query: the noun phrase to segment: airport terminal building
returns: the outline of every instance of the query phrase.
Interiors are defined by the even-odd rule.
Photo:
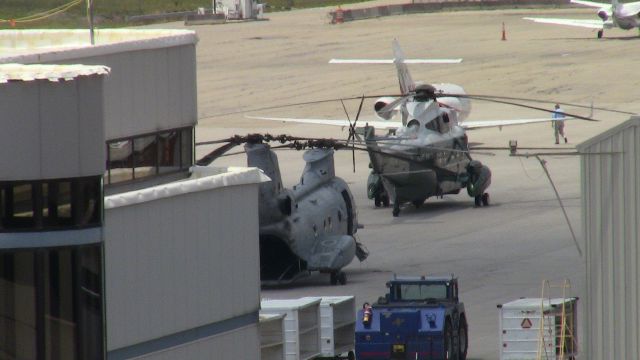
[[[87,30],[9,30],[0,32],[0,55],[0,70],[0,107],[3,117],[0,187],[0,359],[126,359],[143,357],[149,359],[202,359],[224,353],[230,358],[259,358],[258,316],[259,304],[258,185],[267,179],[259,170],[251,168],[216,169],[194,167],[194,133],[197,122],[195,47],[198,38],[189,30],[97,30],[96,45],[91,47]]]

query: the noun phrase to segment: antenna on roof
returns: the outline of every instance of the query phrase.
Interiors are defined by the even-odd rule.
[[[93,4],[93,0],[86,0],[87,2],[87,15],[89,26],[90,35],[90,39],[91,45],[95,45],[94,30],[94,21]]]

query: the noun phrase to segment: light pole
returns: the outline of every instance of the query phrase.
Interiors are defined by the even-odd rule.
[[[93,0],[86,0],[87,2],[87,15],[89,26],[90,35],[90,39],[91,45],[95,45],[94,30],[94,23],[93,4]]]

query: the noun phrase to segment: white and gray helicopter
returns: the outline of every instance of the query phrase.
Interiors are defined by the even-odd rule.
[[[369,197],[374,199],[376,207],[393,201],[393,215],[398,217],[402,203],[410,203],[419,208],[428,197],[456,194],[466,187],[470,196],[474,198],[476,206],[489,205],[489,195],[485,192],[491,181],[490,169],[471,157],[469,151],[466,130],[491,127],[499,127],[552,121],[552,118],[471,121],[467,120],[471,110],[471,98],[483,99],[467,95],[461,86],[454,84],[427,84],[417,85],[412,79],[406,63],[456,63],[462,60],[406,60],[398,42],[393,40],[394,60],[369,60],[365,59],[335,60],[331,63],[372,64],[395,63],[401,92],[400,96],[377,98],[373,107],[379,121],[368,121],[364,127],[365,143],[370,157],[372,172],[368,182]],[[364,99],[363,95],[354,124],[349,119],[335,120],[249,116],[255,119],[350,127],[350,140],[356,141],[355,128]],[[376,129],[389,132],[380,138],[375,135]],[[582,118],[586,117],[573,116],[565,119]]]

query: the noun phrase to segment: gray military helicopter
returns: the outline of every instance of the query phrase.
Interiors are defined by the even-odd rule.
[[[400,96],[382,96],[376,100],[373,106],[376,116],[383,121],[367,121],[364,131],[364,143],[369,153],[371,172],[368,183],[368,196],[374,199],[376,206],[393,204],[393,216],[398,216],[402,205],[408,202],[419,208],[428,197],[457,194],[466,187],[468,195],[474,198],[476,206],[489,206],[489,195],[486,191],[491,182],[491,173],[488,167],[471,157],[467,139],[466,130],[490,127],[499,127],[553,121],[553,118],[466,121],[471,109],[471,99],[486,100],[551,112],[546,109],[509,102],[508,98],[498,99],[494,96],[468,95],[461,86],[454,84],[417,84],[411,79],[406,63],[457,63],[462,59],[410,59],[406,59],[398,43],[395,39],[393,43],[394,60],[332,59],[329,63],[366,64],[395,63],[401,92]],[[247,116],[256,119],[349,127],[349,141],[353,141],[353,147],[357,140],[356,126],[365,96],[360,101],[360,107],[353,124],[349,118],[329,120]],[[578,119],[593,120],[587,117],[566,114],[565,120]],[[376,136],[375,129],[388,131],[381,137]]]
[[[235,146],[244,143],[248,166],[260,168],[272,181],[260,184],[259,197],[259,234],[261,283],[268,286],[289,284],[316,271],[330,274],[330,284],[346,284],[346,274],[341,270],[356,257],[363,262],[369,253],[355,238],[358,226],[356,207],[351,191],[345,181],[335,176],[333,151],[343,146],[336,141],[253,134],[245,137],[237,136],[224,140],[227,144],[213,151],[196,163],[202,166],[206,166]],[[269,141],[289,142],[285,146],[301,150],[306,148],[303,158],[306,163],[298,184],[289,189],[283,187],[277,156],[268,143]],[[221,141],[199,143],[199,145],[221,142]]]

